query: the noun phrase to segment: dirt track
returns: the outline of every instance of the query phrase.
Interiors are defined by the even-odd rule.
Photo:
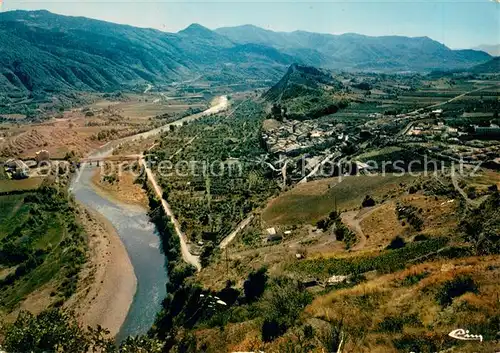
[[[372,207],[359,210],[351,211],[342,213],[341,216],[342,222],[346,224],[352,231],[354,231],[359,238],[359,242],[351,249],[355,251],[362,250],[366,245],[367,239],[363,231],[360,223],[367,217],[375,211],[380,205]]]
[[[199,259],[199,257],[191,254],[188,247],[186,235],[181,231],[180,225],[173,213],[171,209],[169,204],[164,200],[163,196],[163,192],[161,188],[156,181],[155,177],[150,168],[148,168],[147,164],[143,158],[141,162],[147,174],[148,179],[151,183],[156,194],[159,199],[161,200],[162,206],[165,212],[169,217],[180,240],[181,249],[182,257],[184,261],[194,266],[198,271],[201,270],[201,265]]]

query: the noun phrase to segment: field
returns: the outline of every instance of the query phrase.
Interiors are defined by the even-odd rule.
[[[172,168],[161,171],[158,176],[166,197],[171,205],[183,229],[191,241],[212,241],[216,243],[231,232],[237,224],[245,218],[257,207],[261,206],[276,190],[276,182],[266,174],[266,169],[255,160],[264,152],[259,143],[260,125],[264,118],[262,107],[251,101],[243,101],[229,118],[224,113],[203,118],[163,135],[160,142],[151,152],[153,158],[158,161],[171,162]]]
[[[344,177],[338,178],[323,179],[299,185],[291,190],[282,194],[268,204],[262,215],[263,221],[268,225],[290,225],[306,223],[313,224],[325,217],[337,207],[337,210],[350,210],[359,208],[366,195],[370,195],[377,200],[385,199],[405,191],[404,185],[412,182],[415,178],[409,175],[399,176],[389,174],[385,176],[378,175],[370,176],[365,175]]]
[[[7,158],[11,157],[34,158],[36,152],[42,149],[48,150],[52,158],[64,158],[66,154],[73,151],[79,156],[83,156],[109,141],[158,127],[164,123],[166,119],[177,119],[190,112],[204,109],[205,105],[202,99],[195,101],[186,101],[174,100],[166,102],[152,103],[161,96],[148,94],[143,95],[135,94],[121,95],[121,100],[114,100],[104,99],[83,107],[58,113],[49,119],[42,122],[32,123],[28,121],[7,122],[3,124],[0,133],[0,157]]]
[[[32,178],[19,180],[4,180],[0,179],[0,193],[6,192],[17,191],[23,191],[34,190],[38,188],[42,185],[43,178],[37,177]]]
[[[203,96],[199,96],[195,99],[186,99],[186,97],[176,97],[170,98],[158,93],[148,93],[144,94],[127,94],[127,100],[123,101],[104,100],[94,103],[90,108],[103,109],[111,107],[119,114],[135,122],[140,122],[164,114],[176,114],[181,113],[189,109],[204,109],[206,106]]]
[[[85,241],[81,230],[75,219],[74,209],[68,203],[65,197],[52,188],[46,188],[33,192],[4,196],[0,196],[0,264],[2,271],[0,295],[0,310],[7,313],[13,310],[30,294],[50,284],[51,295],[43,300],[54,303],[60,301],[72,295],[76,288],[79,269],[85,261]]]

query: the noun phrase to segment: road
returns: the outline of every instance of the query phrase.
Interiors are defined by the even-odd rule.
[[[184,261],[192,265],[199,271],[201,270],[201,265],[198,257],[190,253],[187,238],[185,234],[181,231],[180,225],[175,216],[170,206],[163,197],[163,192],[161,188],[158,184],[153,173],[147,164],[143,157],[141,160],[141,162],[146,172],[147,177],[153,187],[153,189],[161,202],[163,208],[166,215],[170,217],[170,220],[174,226],[174,229],[180,241],[181,250],[181,254]]]
[[[144,94],[148,93],[153,87],[153,85],[149,84],[147,84],[147,87],[143,93]]]
[[[465,191],[461,188],[460,188],[457,176],[457,173],[455,169],[455,168],[454,164],[451,169],[451,178],[453,185],[455,189],[463,198],[466,202],[468,206],[470,206],[474,208],[479,207],[481,203],[477,201],[470,199]]]
[[[241,222],[240,223],[235,230],[222,240],[219,245],[219,248],[222,249],[226,248],[234,239],[240,231],[244,229],[251,221],[254,217],[254,215],[252,214],[249,216]]]
[[[420,108],[414,111],[409,113],[410,114],[418,113],[428,109],[436,108],[450,103],[454,101],[462,98],[472,93],[478,92],[483,90],[495,88],[498,84],[495,85],[482,87],[471,91],[466,92],[450,99],[446,101],[438,103],[422,108]]]
[[[321,167],[331,160],[334,159],[340,155],[339,151],[334,153],[329,155],[314,167],[310,173],[306,175],[303,179],[302,179],[296,184],[300,184],[307,183],[308,179],[317,173],[320,167]]]
[[[218,113],[226,109],[230,105],[226,96],[222,96],[217,99],[217,104],[204,112],[186,117],[153,130],[116,140],[103,145],[91,158],[97,158],[110,155],[114,149],[120,146],[121,144],[155,136],[167,130],[172,126],[180,126],[187,122],[193,121],[207,115]],[[153,173],[148,167],[142,155],[141,154],[140,160],[145,169],[147,176],[150,181],[157,196],[161,200],[162,206],[166,214],[170,217],[176,233],[180,240],[182,258],[187,263],[191,264],[199,271],[201,268],[199,257],[191,254],[188,246],[186,237],[181,230],[178,222],[174,215],[170,206],[163,198],[163,192],[156,180]],[[210,114],[206,112],[210,110]]]
[[[347,225],[349,228],[355,232],[359,239],[359,240],[356,244],[351,250],[356,251],[361,250],[365,247],[367,239],[363,231],[360,223],[367,217],[373,213],[380,205],[369,208],[365,208],[359,211],[358,210],[345,212],[341,214],[341,218],[343,223]]]
[[[160,200],[165,213],[169,216],[175,231],[180,240],[181,254],[184,261],[192,265],[199,271],[201,270],[201,265],[198,256],[194,255],[190,252],[186,235],[181,230],[180,225],[167,201],[163,199],[163,191],[160,186],[159,186],[153,173],[143,158],[141,158],[141,164],[142,164],[157,196]],[[145,133],[136,135],[131,138],[132,141],[138,139],[152,136],[160,133],[171,127],[169,126],[179,126],[187,122],[199,119],[201,117],[218,113],[227,109],[229,102],[226,96],[222,96],[217,99],[217,104],[216,104],[204,112],[187,117],[165,125],[157,129],[152,130]],[[188,144],[192,142],[196,138],[195,136]]]
[[[118,147],[124,143],[133,142],[138,140],[145,139],[158,135],[169,130],[171,126],[177,127],[181,126],[185,123],[188,123],[199,119],[204,116],[221,112],[225,110],[229,107],[229,102],[226,96],[221,96],[216,99],[216,104],[203,112],[185,117],[157,128],[141,133],[111,141],[102,146],[101,146],[99,154],[108,154],[114,149]],[[206,113],[210,110],[210,114]]]

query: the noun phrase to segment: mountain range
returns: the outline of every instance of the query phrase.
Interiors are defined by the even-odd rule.
[[[456,69],[465,68],[488,61],[492,56],[480,51],[468,50],[452,50],[443,45],[428,38],[388,37],[371,37],[354,34],[337,36],[299,31],[288,33],[274,32],[251,26],[245,26],[210,30],[196,23],[177,33],[167,33],[157,30],[132,27],[81,17],[73,17],[58,15],[45,11],[11,11],[0,14],[0,93],[23,92],[54,92],[66,90],[92,90],[103,91],[146,83],[162,84],[191,79],[202,75],[205,79],[221,81],[279,79],[291,64],[296,63],[318,66],[323,68],[393,71],[423,71],[435,69]]]
[[[275,32],[250,25],[235,27],[220,28],[215,31],[225,36],[236,43],[255,43],[272,47],[298,58],[305,64],[337,69],[380,70],[415,71],[425,71],[440,68],[456,69],[469,67],[473,62],[478,63],[483,62],[491,58],[489,54],[474,50],[452,50],[444,45],[427,37],[414,37],[392,36],[372,37],[353,33],[338,35],[314,33],[304,31],[284,32]]]
[[[45,11],[13,11],[0,14],[0,92],[14,90],[37,91],[59,91],[67,89],[89,90],[106,90],[128,85],[150,83],[167,83],[191,78],[196,75],[221,71],[228,67],[237,66],[231,73],[242,71],[252,73],[252,77],[280,77],[285,69],[293,62],[293,58],[272,48],[250,44],[235,44],[227,38],[196,24],[192,25],[176,34],[166,33],[157,30],[131,27],[86,18],[61,16]]]

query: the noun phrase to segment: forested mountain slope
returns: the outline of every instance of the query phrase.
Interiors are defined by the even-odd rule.
[[[261,68],[269,75],[280,75],[294,60],[272,48],[266,48],[261,45],[244,45],[234,44],[228,39],[199,25],[193,25],[176,34],[166,33],[156,30],[130,27],[81,17],[70,17],[57,15],[46,11],[14,11],[0,14],[0,90],[4,91],[16,89],[26,91],[59,91],[67,89],[94,90],[105,90],[115,88],[121,85],[133,85],[138,83],[153,82],[167,83],[193,77],[198,74],[217,70],[228,64],[238,64],[258,72]],[[277,74],[269,71],[269,67],[279,69]]]
[[[81,17],[60,16],[46,11],[11,11],[0,14],[0,92],[58,92],[66,90],[93,90],[102,91],[148,83],[170,83],[194,78],[202,75],[221,83],[230,80],[279,79],[291,63],[297,63],[328,68],[395,71],[407,70],[418,71],[443,68],[450,69],[461,69],[486,62],[492,57],[482,51],[464,50],[452,50],[441,44],[426,37],[417,38],[399,37],[370,37],[354,34],[337,36],[299,31],[288,33],[273,32],[251,26],[224,28],[213,31],[196,23],[177,33],[166,33],[158,30],[132,27]]]
[[[452,50],[442,44],[427,37],[419,37],[389,36],[373,37],[351,33],[340,35],[313,33],[304,31],[284,32],[275,32],[250,25],[220,28],[215,31],[238,43],[256,43],[276,48],[288,54],[296,56],[304,63],[311,65],[331,68],[373,70],[400,70],[423,71],[440,68],[464,68],[487,61],[491,56],[485,52],[472,50]]]

